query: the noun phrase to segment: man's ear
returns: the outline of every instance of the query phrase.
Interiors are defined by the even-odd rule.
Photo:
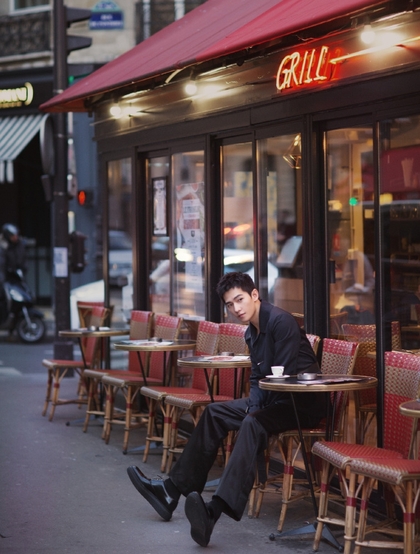
[[[259,298],[259,293],[257,289],[253,289],[252,293],[251,291],[251,296],[254,301],[258,300]]]

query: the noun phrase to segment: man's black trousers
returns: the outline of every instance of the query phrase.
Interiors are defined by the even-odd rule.
[[[205,409],[185,448],[179,459],[168,475],[181,493],[186,496],[193,491],[202,492],[206,484],[208,473],[216,459],[221,442],[231,430],[238,432],[234,447],[228,463],[224,470],[215,495],[224,501],[226,514],[236,520],[240,520],[247,504],[248,497],[254,483],[257,467],[257,459],[267,446],[269,435],[275,434],[297,428],[295,415],[291,403],[278,403],[250,414],[246,413],[247,399],[243,398],[227,402],[212,403]],[[300,412],[299,417],[301,427],[312,428],[318,426],[319,420]]]

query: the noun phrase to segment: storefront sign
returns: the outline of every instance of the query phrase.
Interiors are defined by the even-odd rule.
[[[336,65],[330,63],[330,52],[329,47],[324,45],[320,47],[307,50],[303,52],[295,51],[283,58],[278,69],[276,81],[276,86],[279,91],[293,88],[302,87],[311,83],[326,81],[331,79],[336,68]]]
[[[6,89],[0,89],[0,109],[7,108],[12,108],[30,105],[33,99],[33,88],[31,83],[27,82],[21,87]]]

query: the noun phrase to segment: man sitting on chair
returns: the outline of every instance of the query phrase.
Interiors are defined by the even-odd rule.
[[[294,375],[304,371],[320,372],[318,363],[304,331],[300,328],[291,314],[261,299],[253,281],[248,274],[233,272],[223,276],[217,285],[217,292],[229,311],[243,323],[248,325],[245,336],[252,364],[249,397],[207,405],[180,457],[165,480],[146,478],[139,468],[132,466],[126,470],[135,487],[165,521],[169,521],[181,495],[186,496],[185,513],[191,525],[191,536],[200,546],[207,546],[215,524],[222,513],[238,521],[242,518],[257,470],[257,461],[267,446],[269,435],[276,434],[296,428],[296,419],[289,394],[261,390],[258,385],[259,380],[272,373],[270,368],[275,365],[284,365],[285,374]],[[231,430],[238,431],[235,446],[210,503],[205,503],[200,494],[204,489],[208,474],[217,456],[221,442]],[[314,393],[303,393],[295,400],[301,425],[306,428],[315,428],[326,414],[326,395]]]

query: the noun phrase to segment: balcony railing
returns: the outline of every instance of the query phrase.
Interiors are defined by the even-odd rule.
[[[0,17],[0,57],[6,57],[37,53],[51,50],[51,11],[43,11],[35,13],[16,16],[4,16]]]

